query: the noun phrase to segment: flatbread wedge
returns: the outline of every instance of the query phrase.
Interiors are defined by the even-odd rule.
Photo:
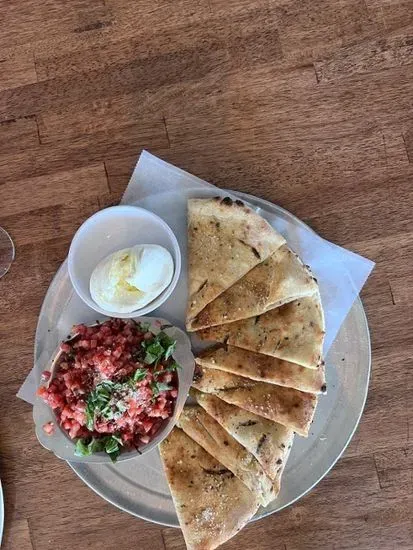
[[[325,330],[323,310],[318,292],[310,297],[301,298],[265,313],[259,316],[209,328],[196,332],[202,340],[211,340],[221,342],[256,352],[286,360],[310,368],[317,368],[321,361]]]
[[[317,403],[317,395],[289,388],[263,382],[258,382],[215,369],[197,366],[193,382],[193,386],[202,392],[214,394],[226,402],[235,405],[253,413],[284,425],[306,438],[314,415]]]
[[[180,429],[174,428],[167,438],[160,444],[160,453],[182,531],[188,550],[213,550],[234,536],[255,514],[259,505],[258,498],[235,476]]]
[[[252,269],[238,281],[206,306],[190,323],[190,329],[195,330],[223,324],[259,315],[269,310],[300,298],[312,295],[319,290],[316,280],[309,269],[287,245],[283,245],[267,259]]]
[[[253,454],[273,482],[276,495],[280,489],[281,477],[293,442],[294,432],[281,424],[273,422],[233,405],[227,403],[212,394],[206,394],[192,388],[190,392],[191,397],[201,406],[230,434],[244,447]]]
[[[223,371],[256,380],[293,388],[306,392],[319,394],[326,392],[325,368],[323,361],[317,369],[311,369],[270,356],[253,352],[226,344],[214,346],[201,352],[195,360],[198,365]]]
[[[237,281],[258,264],[266,259],[285,243],[285,239],[279,234],[260,216],[239,200],[233,201],[230,197],[217,197],[210,199],[189,199],[188,204],[188,255],[189,299],[187,313],[187,327],[191,326],[192,320],[204,307]]]
[[[259,496],[260,503],[265,506],[275,498],[274,488],[272,482],[254,456],[234,439],[222,426],[199,405],[186,406],[179,417],[178,426],[190,437],[200,445],[212,456],[227,468],[235,475],[253,492]]]

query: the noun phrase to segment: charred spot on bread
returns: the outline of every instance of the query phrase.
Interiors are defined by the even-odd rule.
[[[252,246],[246,242],[242,239],[238,239],[239,242],[250,249],[252,249],[251,250],[256,258],[260,260],[261,260],[261,257],[259,251],[253,246]]]
[[[264,434],[260,437],[258,444],[257,443],[257,448],[256,452],[258,453],[260,450],[262,446],[265,442],[267,438],[267,436],[268,435]]]
[[[257,424],[257,421],[254,421],[250,420],[248,421],[242,422],[237,425],[240,427],[248,427],[253,426]]]
[[[196,366],[194,371],[193,380],[194,382],[198,382],[204,377],[202,369]]]
[[[197,292],[201,292],[202,289],[207,285],[208,281],[208,279],[206,279],[200,286]]]
[[[230,474],[229,478],[235,476],[229,470],[224,468],[222,469],[216,470],[212,469],[202,468],[203,471],[208,475],[225,475]]]
[[[224,204],[228,206],[232,206],[233,202],[233,200],[229,197],[224,197],[222,200],[222,204]]]

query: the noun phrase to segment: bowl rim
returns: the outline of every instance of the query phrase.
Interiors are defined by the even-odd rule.
[[[82,223],[73,236],[68,253],[68,271],[71,284],[78,295],[87,306],[99,313],[110,317],[127,318],[132,318],[146,315],[158,308],[168,299],[174,290],[178,282],[180,276],[182,265],[182,256],[180,247],[177,239],[174,233],[168,224],[159,216],[150,210],[138,206],[130,205],[116,205],[99,210],[89,217]],[[114,210],[121,210],[128,211],[132,213],[141,213],[143,212],[153,218],[162,228],[169,237],[172,243],[174,258],[174,272],[170,283],[156,298],[141,308],[128,313],[122,312],[112,312],[98,306],[90,295],[86,295],[80,288],[76,280],[73,268],[75,263],[74,258],[74,248],[92,220],[98,217],[105,215]]]

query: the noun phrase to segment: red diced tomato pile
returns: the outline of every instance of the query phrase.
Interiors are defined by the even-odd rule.
[[[77,325],[73,329],[73,338],[61,344],[62,352],[56,372],[50,384],[39,387],[38,393],[53,410],[58,421],[71,438],[96,439],[103,436],[116,435],[123,448],[131,449],[149,443],[157,433],[165,420],[172,415],[178,392],[177,366],[170,353],[160,351],[158,338],[144,327],[133,321],[117,319],[112,319],[96,326]],[[43,378],[46,382],[49,378],[50,373],[45,372]],[[158,356],[153,355],[154,350],[158,352]]]

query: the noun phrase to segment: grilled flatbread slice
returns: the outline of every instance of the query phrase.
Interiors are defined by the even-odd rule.
[[[247,273],[251,269],[274,253],[286,241],[263,218],[238,200],[234,201],[228,197],[217,197],[210,199],[189,199],[188,204],[188,254],[189,300],[187,314],[187,327],[191,326],[192,319],[208,304]]]
[[[233,405],[227,403],[212,394],[203,393],[191,388],[190,394],[217,422],[257,459],[272,481],[277,495],[279,491],[282,474],[293,442],[294,432],[281,424],[273,422]]]
[[[258,495],[261,504],[265,506],[276,497],[272,482],[254,456],[234,439],[222,426],[199,405],[194,406],[186,406],[179,417],[178,425],[182,430],[235,475],[253,492]]]
[[[202,340],[213,340],[286,360],[310,368],[317,368],[321,361],[325,330],[324,323],[324,317],[319,295],[318,293],[312,296],[299,299],[267,312],[259,316],[209,328],[196,332]]]
[[[325,369],[323,362],[317,369],[311,369],[267,355],[260,354],[229,345],[218,345],[201,352],[195,360],[198,365],[210,368],[221,370],[258,381],[262,381],[303,391],[317,394],[326,392]]]
[[[218,370],[198,366],[196,370],[193,385],[197,389],[206,393],[213,393],[226,402],[273,421],[280,423],[301,435],[307,437],[317,404],[317,396],[313,394],[264,382],[259,382]]]
[[[269,310],[302,297],[310,296],[318,291],[318,285],[310,270],[287,245],[283,245],[275,253],[252,269],[238,281],[206,306],[190,323],[190,329],[195,330],[223,324],[259,315]]]
[[[160,453],[182,531],[188,550],[213,550],[235,535],[255,514],[259,506],[258,498],[235,476],[180,429],[174,428],[167,438],[160,444]]]

